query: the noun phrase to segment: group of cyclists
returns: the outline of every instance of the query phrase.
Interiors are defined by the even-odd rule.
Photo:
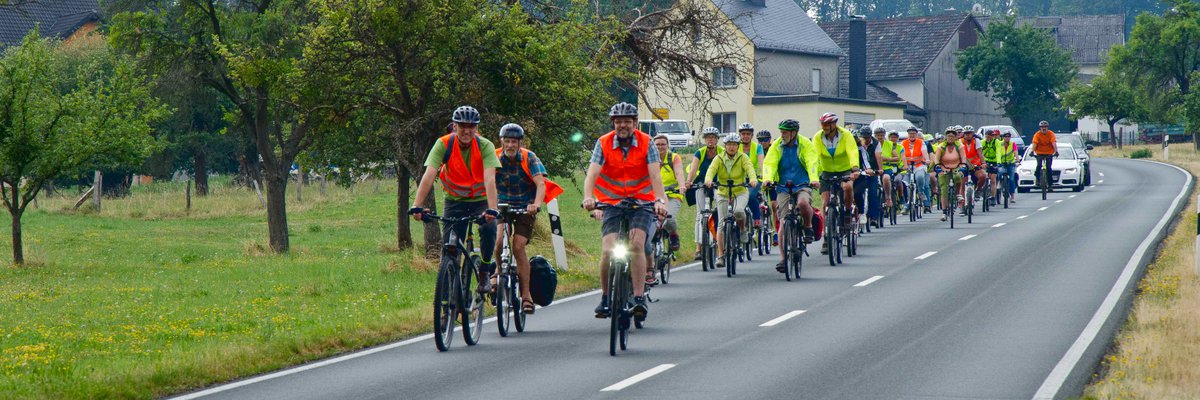
[[[799,135],[799,121],[790,118],[778,123],[778,136],[743,122],[734,133],[724,135],[714,126],[702,130],[702,146],[687,158],[673,152],[665,135],[654,137],[638,130],[637,107],[624,101],[611,107],[608,114],[613,130],[596,139],[584,180],[582,207],[601,223],[602,249],[599,274],[604,294],[595,310],[596,318],[610,317],[610,265],[619,241],[627,245],[629,275],[646,279],[632,286],[631,312],[635,320],[644,320],[648,313],[647,288],[655,283],[650,241],[661,227],[667,232],[671,252],[680,248],[678,214],[686,201],[701,205],[714,203],[717,221],[725,220],[732,209],[743,242],[747,242],[751,226],[776,232],[774,245],[783,234],[778,223],[789,213],[799,213],[800,238],[806,245],[816,240],[815,223],[840,223],[847,231],[869,222],[882,227],[885,209],[901,214],[914,212],[898,205],[912,204],[928,213],[935,195],[944,210],[953,201],[964,204],[964,178],[981,188],[990,183],[991,192],[978,195],[987,202],[997,198],[998,190],[1006,192],[1015,203],[1017,150],[1010,133],[993,130],[978,132],[971,126],[953,126],[931,137],[910,126],[902,139],[900,132],[863,127],[856,132],[839,125],[839,116],[828,112],[819,117],[820,129],[811,136]],[[546,170],[535,153],[524,148],[525,131],[519,124],[506,124],[499,130],[501,148],[479,134],[480,113],[468,105],[454,110],[451,124],[429,152],[411,213],[417,221],[432,214],[423,205],[437,179],[445,194],[443,218],[476,217],[481,247],[477,292],[483,295],[495,291],[496,260],[502,252],[496,239],[497,231],[510,232],[520,285],[520,311],[531,315],[535,309],[529,290],[530,264],[524,250],[532,234],[536,213],[563,190],[546,178]],[[821,221],[813,205],[813,190],[820,192],[822,204],[829,204],[832,191],[839,191],[845,211],[840,221]],[[1053,134],[1044,120],[1033,140],[1040,170],[1043,160],[1048,170],[1056,149]],[[696,250],[699,258],[701,230],[709,229],[709,213],[695,213]],[[470,224],[445,225],[442,236],[466,237]],[[501,218],[500,205],[523,210],[519,217]],[[723,231],[716,234],[717,254],[734,250],[724,247]],[[788,255],[782,250],[777,270],[785,273]],[[822,253],[830,252],[830,237],[823,238]],[[998,189],[998,177],[1008,176],[1006,187]]]

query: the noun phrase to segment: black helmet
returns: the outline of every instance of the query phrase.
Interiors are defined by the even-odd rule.
[[[779,123],[778,128],[782,131],[786,130],[787,131],[799,131],[799,121],[792,119],[785,119]]]
[[[505,125],[500,129],[499,134],[499,138],[507,138],[522,139],[524,136],[524,129],[518,124],[514,123],[510,123]]]
[[[463,123],[478,124],[480,121],[480,114],[474,107],[468,106],[460,106],[452,113],[452,121],[456,123]]]
[[[865,127],[860,128],[858,132],[858,136],[861,137],[872,137],[872,130],[868,127],[863,126]]]
[[[629,103],[624,102],[620,102],[612,106],[609,113],[610,118],[621,117],[634,117],[636,118],[638,114],[637,107]]]
[[[758,140],[767,139],[771,139],[772,135],[771,134],[768,130],[762,130],[757,132],[756,136]]]

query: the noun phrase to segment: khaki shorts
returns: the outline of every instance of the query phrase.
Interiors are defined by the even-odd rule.
[[[527,239],[531,239],[535,223],[536,223],[536,215],[522,214],[521,215],[517,215],[510,225],[508,229],[512,229],[513,234],[516,236],[521,236]]]
[[[780,191],[777,202],[776,214],[776,221],[782,221],[787,215],[790,208],[794,206],[793,201],[793,196],[789,195],[781,189],[779,189]],[[812,189],[808,187],[805,187],[798,190],[795,197],[796,201],[807,200],[808,204],[812,205]]]

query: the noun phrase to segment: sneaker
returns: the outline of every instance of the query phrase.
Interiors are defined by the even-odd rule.
[[[830,248],[828,240],[827,240],[823,242],[821,249],[821,254],[828,254],[830,250]]]
[[[931,207],[929,206],[925,206],[924,209],[924,213],[931,213]]]
[[[947,216],[943,214],[940,219],[940,220],[944,222],[945,221],[947,221]]]
[[[802,239],[805,244],[811,244],[815,239],[815,234],[814,230],[810,227],[803,229],[803,235]]]
[[[646,298],[645,296],[635,296],[633,299],[633,307],[632,312],[635,320],[645,320],[648,314],[648,308]]]
[[[594,310],[596,319],[597,318],[603,319],[608,317],[610,313],[610,306],[607,297],[602,295],[600,303]]]
[[[783,261],[779,261],[781,262],[778,262],[775,269],[780,273],[785,273],[786,271],[785,262]]]
[[[680,250],[680,241],[679,236],[677,232],[672,232],[669,236],[669,247],[672,252]]]
[[[723,268],[725,267],[723,259],[718,259],[716,262],[716,268]]]
[[[494,291],[494,287],[492,283],[490,278],[490,274],[486,272],[479,272],[479,284],[475,290],[479,293],[491,293]]]

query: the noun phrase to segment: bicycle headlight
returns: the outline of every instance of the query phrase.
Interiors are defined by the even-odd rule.
[[[612,257],[620,259],[624,259],[628,257],[628,248],[623,244],[617,244],[612,248],[611,253]]]

